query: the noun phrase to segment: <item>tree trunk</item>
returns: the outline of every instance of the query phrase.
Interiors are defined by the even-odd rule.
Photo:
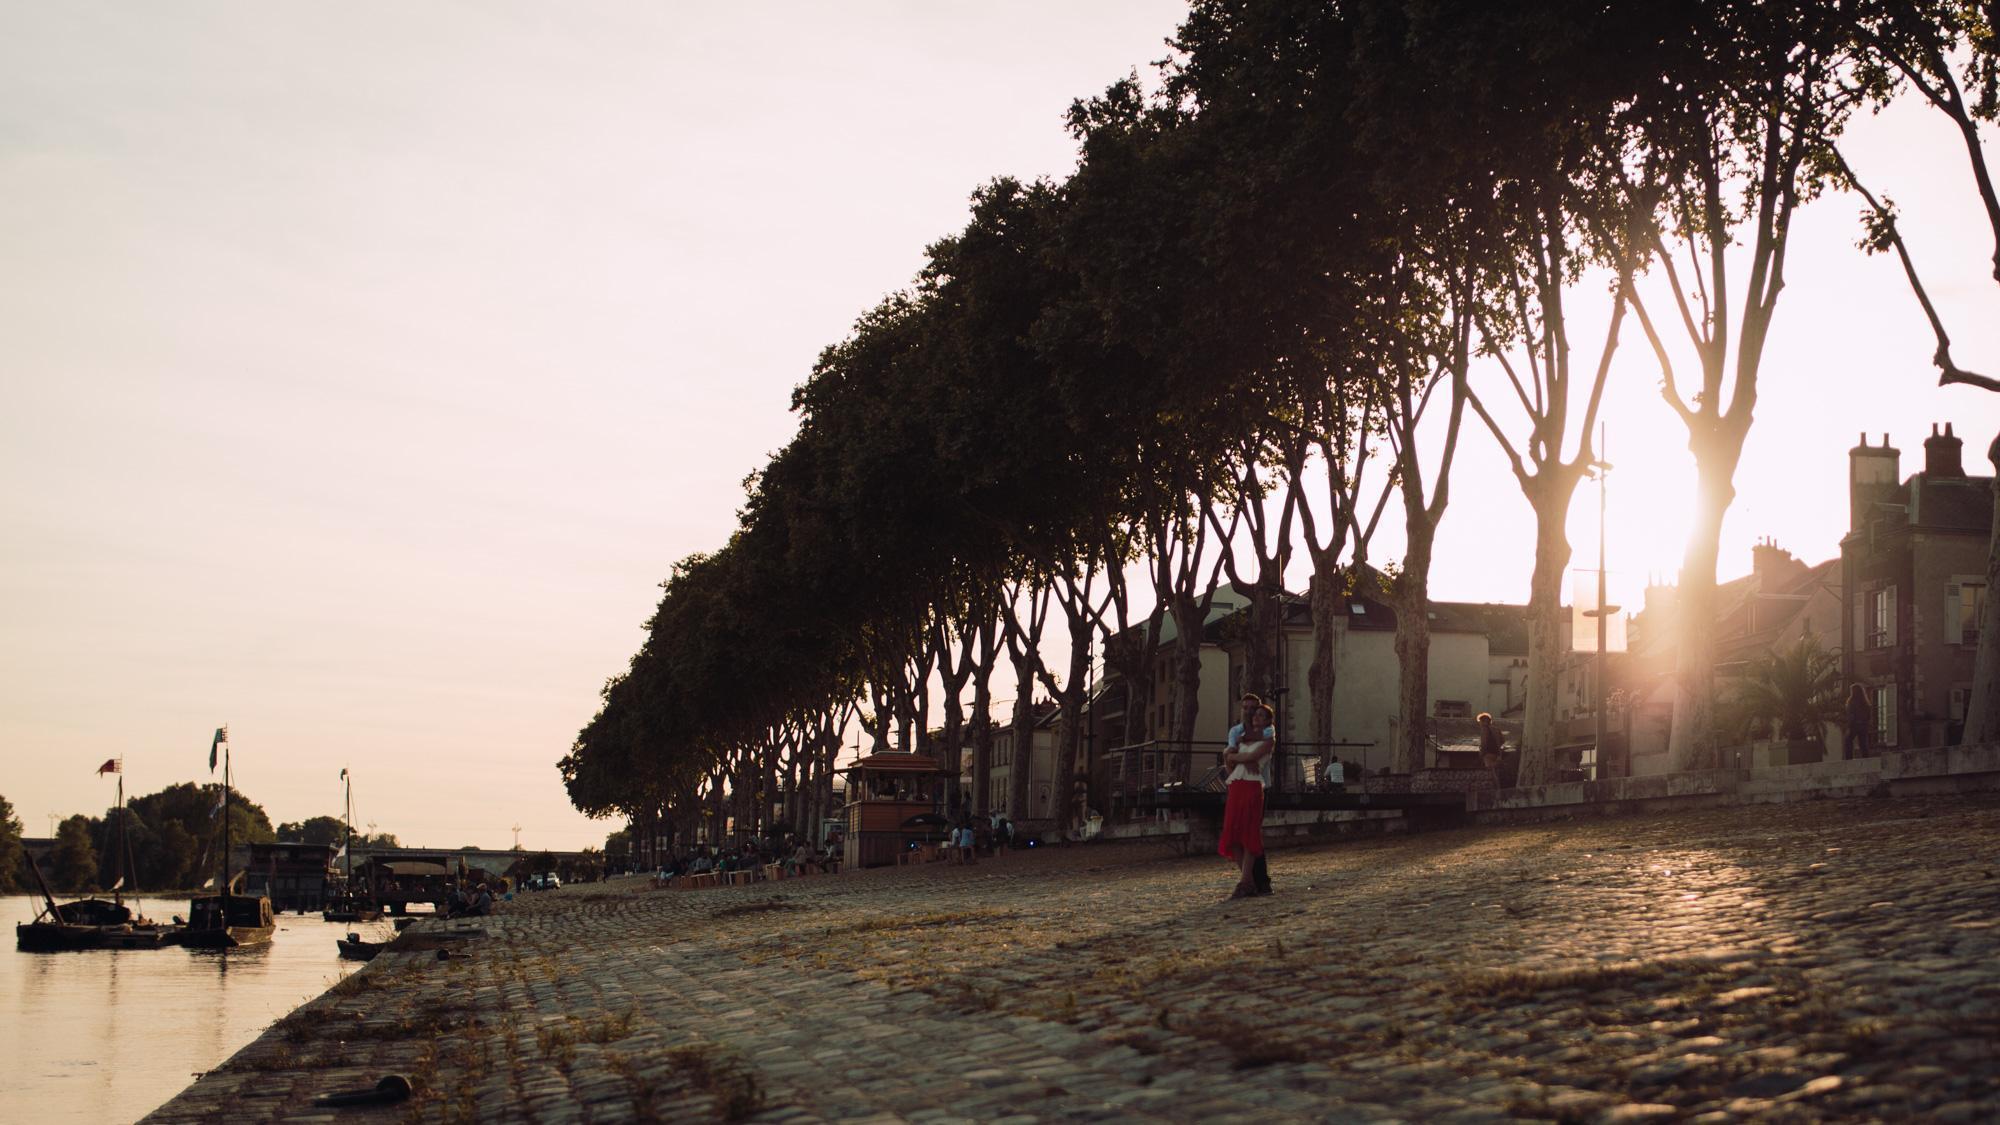
[[[1528,614],[1529,647],[1524,726],[1517,783],[1522,786],[1543,785],[1554,780],[1559,677],[1565,654],[1561,629],[1563,580],[1573,553],[1566,531],[1568,511],[1578,477],[1566,473],[1567,482],[1555,483],[1548,468],[1534,480],[1538,487],[1532,494],[1537,526],[1536,555],[1532,576]]]
[[[1716,575],[1722,522],[1735,493],[1731,481],[1741,440],[1739,434],[1733,449],[1716,447],[1728,441],[1727,435],[1696,444],[1698,504],[1681,571],[1677,610],[1678,628],[1674,700],[1669,738],[1669,768],[1675,772],[1714,769],[1722,765],[1716,726],[1714,668]]]
[[[1334,740],[1334,698],[1338,672],[1338,643],[1341,601],[1345,595],[1344,575],[1337,566],[1316,566],[1309,592],[1309,600],[1312,624],[1313,657],[1308,670],[1309,701],[1312,712],[1310,736],[1322,765],[1322,771],[1337,757],[1331,744]]]
[[[1275,690],[1281,687],[1282,659],[1280,652],[1284,611],[1282,586],[1274,568],[1260,574],[1250,591],[1249,636],[1246,646],[1243,691],[1256,692],[1275,708]]]
[[[1201,649],[1205,612],[1193,598],[1176,598],[1171,607],[1177,631],[1174,643],[1174,675],[1169,712],[1168,749],[1172,754],[1174,776],[1179,780],[1192,780],[1189,764],[1195,748],[1191,745],[1199,714],[1199,694],[1202,676]]]
[[[989,814],[993,808],[990,779],[993,738],[991,676],[997,660],[996,623],[990,620],[980,627],[980,662],[974,670],[974,690],[971,731],[973,768],[972,809],[981,815]]]
[[[1079,763],[1083,760],[1082,749],[1085,720],[1083,710],[1088,698],[1093,623],[1079,594],[1076,605],[1071,606],[1068,620],[1071,648],[1067,679],[1058,698],[1061,707],[1056,754],[1051,776],[1051,791],[1057,831],[1067,836],[1080,822],[1076,792]]]
[[[1392,769],[1394,773],[1407,774],[1431,764],[1428,760],[1428,656],[1430,640],[1428,578],[1434,528],[1422,515],[1408,522],[1409,549],[1394,585],[1397,617],[1395,648],[1399,663],[1399,727]]]
[[[1023,810],[1033,754],[1035,717],[1034,697],[1036,655],[1030,650],[1012,660],[1016,678],[1016,695],[1013,707],[1011,757],[1005,806],[1006,817],[1011,821],[1020,821]]]
[[[1962,738],[1964,744],[2000,742],[2000,437],[1996,439],[1989,449],[1989,458],[1995,467],[1994,508],[1987,565],[1985,599],[1979,623],[1980,630],[1965,728]]]

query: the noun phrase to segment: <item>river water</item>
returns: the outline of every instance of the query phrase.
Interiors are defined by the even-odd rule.
[[[28,954],[13,947],[13,924],[34,918],[37,900],[19,895],[0,898],[6,950],[0,950],[0,1120],[49,1122],[116,1122],[136,1120],[182,1090],[201,1072],[214,1068],[284,1015],[361,966],[338,958],[335,939],[355,930],[374,940],[391,932],[389,924],[328,923],[313,915],[280,915],[272,944],[227,953],[171,949]],[[155,920],[188,913],[188,899],[127,899]]]

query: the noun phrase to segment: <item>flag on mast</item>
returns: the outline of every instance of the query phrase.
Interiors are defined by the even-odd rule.
[[[212,774],[217,766],[219,747],[228,740],[227,725],[217,728],[212,742],[209,767]]]
[[[122,759],[109,759],[97,769],[96,773],[100,776],[109,773],[122,774]]]

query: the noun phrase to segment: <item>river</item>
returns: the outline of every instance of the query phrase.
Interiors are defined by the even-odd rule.
[[[0,1118],[44,1122],[133,1122],[185,1088],[198,1073],[214,1068],[280,1018],[361,966],[338,958],[334,939],[355,930],[372,939],[389,934],[389,924],[324,923],[317,915],[280,915],[272,944],[226,953],[171,949],[28,954],[13,948],[13,924],[34,918],[36,899],[18,895],[0,898],[8,948],[0,953],[0,1108]],[[139,912],[160,920],[187,913],[187,898],[137,900]]]

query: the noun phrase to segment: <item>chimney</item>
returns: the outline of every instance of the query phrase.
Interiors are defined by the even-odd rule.
[[[1774,590],[1783,579],[1793,562],[1793,557],[1790,552],[1778,547],[1773,539],[1765,538],[1753,546],[1753,588],[1760,592]]]
[[[1874,504],[1894,498],[1898,483],[1900,452],[1889,445],[1888,436],[1885,432],[1881,447],[1870,446],[1863,432],[1858,446],[1850,450],[1850,531],[1861,531],[1865,526]]]
[[[1924,441],[1926,462],[1925,473],[1928,478],[1964,478],[1961,454],[1962,442],[1953,435],[1951,424],[1947,421],[1941,435],[1934,423],[1932,435]]]

